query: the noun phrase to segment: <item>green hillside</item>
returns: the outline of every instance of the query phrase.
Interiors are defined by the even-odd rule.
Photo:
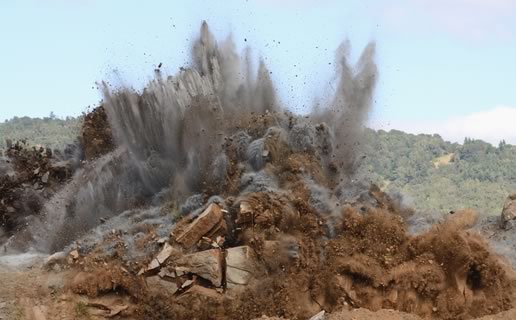
[[[65,119],[60,119],[52,116],[43,118],[17,117],[6,121],[0,124],[0,149],[6,148],[6,139],[10,139],[14,141],[25,139],[32,145],[41,145],[53,148],[62,148],[65,144],[70,143],[75,139],[79,131],[79,118],[68,117]]]
[[[445,142],[439,135],[415,135],[393,130],[389,132],[368,130],[367,135],[367,143],[364,150],[366,157],[359,172],[389,191],[400,191],[418,210],[445,212],[465,207],[477,208],[482,214],[493,215],[500,213],[504,201],[508,193],[516,191],[516,146],[508,145],[502,142],[496,147],[483,141],[467,139],[461,144]]]

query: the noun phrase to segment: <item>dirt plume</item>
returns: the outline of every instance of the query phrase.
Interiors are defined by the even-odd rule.
[[[398,214],[381,209],[371,209],[363,215],[350,207],[343,211],[342,222],[334,239],[317,241],[317,233],[324,234],[318,223],[299,224],[278,234],[254,230],[250,240],[243,240],[256,249],[266,271],[257,283],[247,289],[235,300],[230,301],[226,307],[227,312],[236,318],[247,319],[263,315],[278,316],[293,319],[306,318],[322,309],[332,313],[351,308],[366,308],[372,310],[393,309],[418,315],[424,318],[449,319],[470,319],[511,309],[514,292],[514,278],[511,272],[489,248],[482,238],[456,221],[467,221],[471,219],[471,211],[458,212],[453,218],[423,234],[414,236],[407,233],[403,220]],[[285,233],[289,233],[296,244],[295,255],[288,255],[288,246],[275,252],[273,260],[263,244],[266,239],[281,239]]]
[[[84,115],[81,130],[81,135],[79,139],[82,149],[83,155],[86,160],[92,160],[111,151],[115,148],[111,129],[105,110],[103,106],[99,106]]]
[[[514,283],[509,270],[496,255],[493,255],[484,240],[477,234],[464,228],[464,221],[471,221],[472,211],[458,212],[450,219],[421,235],[409,236],[399,218],[384,212],[374,212],[361,216],[350,210],[344,220],[343,234],[330,242],[331,262],[332,267],[329,272],[330,281],[325,287],[330,288],[329,301],[335,301],[334,297],[346,297],[350,305],[375,310],[390,308],[417,314],[423,317],[437,317],[441,319],[466,319],[499,312],[511,308]]]

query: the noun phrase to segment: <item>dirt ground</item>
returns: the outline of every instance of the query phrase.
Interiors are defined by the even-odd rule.
[[[7,259],[0,262],[0,319],[50,320],[55,319],[246,319],[259,318],[263,315],[280,316],[284,319],[307,319],[322,309],[328,312],[325,319],[331,320],[404,319],[515,319],[516,309],[511,309],[511,303],[514,299],[514,273],[486,251],[480,238],[461,230],[472,221],[467,211],[450,219],[444,224],[434,227],[434,231],[415,237],[408,236],[392,216],[383,216],[379,213],[363,217],[349,212],[345,220],[347,231],[324,246],[329,260],[316,271],[313,254],[320,255],[315,246],[308,245],[310,237],[302,238],[298,235],[296,239],[302,241],[300,256],[294,264],[288,264],[289,257],[273,254],[266,245],[258,252],[267,268],[268,278],[262,277],[247,289],[223,295],[199,279],[196,293],[171,294],[166,281],[157,281],[151,276],[144,280],[114,261],[108,262],[94,256],[77,258],[73,252],[58,264],[43,266],[44,257],[28,257],[10,267]],[[478,261],[479,270],[462,272],[461,262]],[[409,248],[424,251],[414,262],[407,260]],[[364,254],[352,254],[364,248],[374,248]],[[389,261],[394,267],[378,266]],[[287,245],[293,239],[283,238],[282,242]],[[482,313],[493,313],[496,315],[475,316]],[[445,261],[448,268],[442,269],[441,261]],[[428,256],[432,252],[439,252],[438,256]],[[399,292],[396,299],[393,290]],[[385,252],[393,253],[386,258]],[[377,242],[373,247],[370,241]]]
[[[114,318],[109,314],[121,310],[127,310],[130,304],[127,297],[110,294],[100,298],[89,298],[75,294],[66,285],[71,282],[76,273],[70,270],[48,271],[41,267],[41,260],[22,266],[14,268],[0,265],[0,282],[2,286],[0,290],[0,320],[46,320],[99,319]],[[124,319],[136,319],[138,318],[124,317]]]
[[[80,319],[110,319],[105,314],[106,310],[92,306],[94,299],[90,300],[82,296],[68,292],[65,288],[65,283],[71,276],[70,271],[54,272],[43,271],[40,267],[28,268],[26,267],[22,270],[14,270],[0,265],[0,282],[2,286],[0,293],[0,319],[5,320],[48,320],[57,319],[61,320]],[[367,309],[355,309],[353,310],[344,310],[331,314],[326,314],[326,320],[374,320],[378,319],[389,320],[417,320],[424,319],[415,315],[392,310],[380,310],[375,312]],[[497,314],[482,317],[478,320],[509,320],[516,319],[516,308]],[[109,296],[95,302],[113,306],[118,298],[118,303],[129,305],[129,301],[116,296]],[[111,317],[117,319],[142,319],[134,316],[129,315]],[[286,318],[270,318],[265,316],[256,319],[266,319],[273,320]]]

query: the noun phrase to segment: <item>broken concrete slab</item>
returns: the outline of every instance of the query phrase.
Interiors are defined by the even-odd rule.
[[[212,249],[186,255],[174,261],[171,265],[177,272],[191,273],[209,281],[216,287],[220,287],[222,284],[223,275],[222,256],[220,249]]]
[[[212,239],[215,239],[221,236],[224,236],[227,232],[227,225],[224,219],[221,219],[209,232],[205,234],[205,237]]]
[[[161,279],[168,280],[172,280],[179,276],[181,276],[176,273],[172,272],[171,272],[166,269],[167,268],[163,268],[159,271],[158,275]]]
[[[175,236],[176,241],[186,248],[190,248],[196,244],[202,237],[207,235],[214,236],[219,235],[221,231],[225,232],[226,227],[221,209],[216,203],[212,203],[193,221],[179,234]]]

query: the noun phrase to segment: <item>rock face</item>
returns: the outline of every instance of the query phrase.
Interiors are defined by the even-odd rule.
[[[510,228],[512,225],[512,221],[516,219],[516,193],[511,193],[508,197],[504,204],[504,205],[501,216],[501,227],[505,229]]]

